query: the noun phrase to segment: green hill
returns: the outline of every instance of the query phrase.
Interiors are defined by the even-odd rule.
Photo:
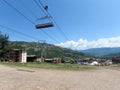
[[[111,58],[116,57],[120,57],[120,52],[116,53],[112,53],[107,55],[102,56],[105,58]]]
[[[40,56],[41,55],[41,51],[42,51],[45,58],[51,58],[58,57],[62,58],[66,57],[73,58],[80,58],[85,57],[85,54],[80,52],[65,48],[60,47],[53,45],[45,43],[39,43],[39,44],[35,42],[24,42],[20,41],[22,42],[18,41],[13,41],[9,43],[9,48],[14,49],[22,49],[26,50],[28,55],[35,55]]]

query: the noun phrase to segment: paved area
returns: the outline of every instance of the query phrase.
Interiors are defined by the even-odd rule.
[[[96,70],[84,71],[69,71],[51,70],[36,69],[20,68],[16,68],[0,65],[0,90],[120,90],[120,71],[118,70],[107,68],[101,68]]]

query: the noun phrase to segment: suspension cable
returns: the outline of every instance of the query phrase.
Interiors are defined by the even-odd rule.
[[[51,15],[48,11],[44,9],[44,6],[40,0],[38,0],[40,4],[41,5],[38,4],[36,0],[34,0],[38,6],[39,8],[40,6],[40,8],[44,14],[50,16],[51,17]],[[52,17],[51,19],[50,17],[51,21],[55,22],[54,23],[57,27],[61,34],[68,40],[70,40],[68,38],[60,27],[56,22],[54,18]]]
[[[31,23],[35,25],[35,23],[33,22],[27,17],[16,8],[9,3],[5,0],[3,0],[6,4],[17,12],[21,15],[27,20]]]

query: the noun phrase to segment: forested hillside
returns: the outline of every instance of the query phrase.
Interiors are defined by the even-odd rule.
[[[45,43],[41,43],[31,42],[24,42],[14,41],[13,43],[13,41],[9,43],[9,48],[12,49],[21,49],[26,50],[28,55],[35,55],[40,56],[41,55],[41,51],[42,51],[45,58],[51,58],[58,57],[62,58],[65,57],[76,58],[80,58],[85,57],[85,54],[80,52],[74,51],[70,49],[64,48],[49,44]]]

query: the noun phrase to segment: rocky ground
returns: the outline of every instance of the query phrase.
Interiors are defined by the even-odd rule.
[[[19,68],[11,67],[0,65],[0,90],[120,90],[120,71],[117,69],[109,68],[105,68],[101,67],[101,68],[95,70],[83,71],[69,71],[53,70],[35,69],[23,68]]]

